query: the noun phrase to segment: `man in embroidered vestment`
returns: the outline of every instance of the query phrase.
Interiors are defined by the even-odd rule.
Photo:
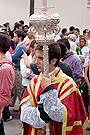
[[[58,66],[58,65],[60,58],[61,53],[60,51],[60,47],[56,44],[58,43],[53,43],[48,46],[49,48],[49,78],[46,78],[43,74],[44,69],[43,58],[43,46],[38,45],[36,48],[36,62],[39,73],[41,74],[32,79],[30,83],[28,85],[23,95],[21,102],[20,112],[21,114],[21,120],[23,123],[23,135],[35,135],[46,134],[45,127],[49,121],[50,129],[50,135],[83,135],[83,132],[86,128],[88,124],[88,119],[85,110],[84,106],[78,87],[71,77],[69,77],[65,74],[62,71]]]

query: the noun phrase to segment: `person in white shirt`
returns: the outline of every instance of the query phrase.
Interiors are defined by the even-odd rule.
[[[26,67],[24,63],[24,59],[22,58],[20,62],[20,66],[22,78],[22,83],[23,87],[21,95],[22,96],[28,84],[32,78],[33,77],[36,75],[32,72],[32,70]],[[33,57],[35,53],[35,49],[38,43],[37,44],[36,40],[33,40],[30,44],[29,49],[30,47],[30,56],[29,54],[28,59],[30,62],[31,64],[33,61]]]
[[[89,58],[89,49],[86,43],[86,39],[83,37],[81,37],[79,41],[79,43],[83,56],[84,54],[85,60],[83,67],[84,66],[85,67],[86,62]]]
[[[78,46],[79,43],[79,40],[80,30],[77,28],[75,28],[74,31],[74,35],[76,35],[76,39],[75,42]]]

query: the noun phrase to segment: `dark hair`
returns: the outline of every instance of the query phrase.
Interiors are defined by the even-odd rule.
[[[47,47],[49,47],[49,63],[50,63],[52,59],[56,58],[57,60],[56,64],[55,62],[55,67],[58,66],[61,56],[61,50],[58,44],[56,43],[52,43],[54,44],[51,44]]]
[[[36,48],[36,50],[43,51],[43,46],[39,44]]]
[[[79,32],[81,31],[77,28],[73,29],[76,30]]]
[[[88,29],[84,29],[83,31],[83,35],[85,33],[86,35],[86,30]]]
[[[10,35],[13,40],[14,35],[13,31],[9,31],[9,37]]]
[[[24,25],[23,27],[25,27],[29,28],[28,25]]]
[[[58,42],[61,42],[65,44],[68,49],[70,49],[70,44],[68,40],[69,39],[63,38],[58,40],[60,41]]]
[[[9,22],[6,22],[4,25],[6,28],[9,24]]]
[[[67,36],[67,34],[61,34],[60,37],[63,38],[65,37],[63,36]]]
[[[0,52],[3,52],[4,54],[9,50],[11,43],[10,39],[9,39],[8,35],[3,32],[0,32]]]
[[[72,31],[76,28],[74,26],[70,26],[69,31]]]
[[[25,37],[24,31],[20,30],[16,30],[18,31],[13,32],[16,33],[18,37],[22,37],[22,42]]]
[[[15,31],[17,27],[19,30],[20,25],[22,28],[22,25],[18,23],[14,26],[14,31]]]
[[[34,44],[36,44],[34,43],[39,44],[35,41],[37,40],[33,40],[30,44],[30,46],[28,47],[34,48]]]
[[[20,20],[19,23],[24,24],[24,21],[22,20]]]
[[[67,30],[66,28],[65,28],[64,29],[63,27],[62,32],[64,35]]]
[[[87,37],[88,35],[90,39],[90,30],[87,35]]]
[[[58,66],[61,56],[61,50],[58,44],[57,43],[53,43],[48,45],[49,50],[48,55],[49,53],[49,65],[51,61],[51,60],[55,58],[57,59],[57,62],[55,63],[55,67]],[[43,46],[42,45],[38,45],[36,48],[36,50],[43,51]]]
[[[60,41],[60,38],[57,42],[59,46],[61,49],[61,58],[63,58],[66,53],[67,49],[65,44]]]

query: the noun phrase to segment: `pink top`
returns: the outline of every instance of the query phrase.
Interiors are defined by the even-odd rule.
[[[4,57],[0,59],[0,63],[5,63],[1,65],[0,68],[0,120],[2,117],[2,112],[5,106],[9,105],[10,99],[11,99],[12,87],[14,80],[14,64],[10,61],[8,60],[6,56],[4,56]]]
[[[8,51],[11,53],[13,52],[11,45]]]

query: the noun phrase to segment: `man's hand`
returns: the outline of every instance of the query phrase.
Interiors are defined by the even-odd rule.
[[[30,80],[34,77],[36,76],[31,76],[31,75],[26,79],[30,79]]]
[[[44,90],[47,86],[51,85],[51,75],[49,78],[45,77],[42,73],[41,77],[42,75],[41,84],[41,85]]]
[[[23,53],[25,53],[21,56],[24,60],[24,63],[26,67],[31,69],[30,64],[30,60],[29,62],[28,57],[24,50],[22,48]]]
[[[28,57],[24,50],[22,48],[23,54],[21,57],[24,59],[28,59]]]

